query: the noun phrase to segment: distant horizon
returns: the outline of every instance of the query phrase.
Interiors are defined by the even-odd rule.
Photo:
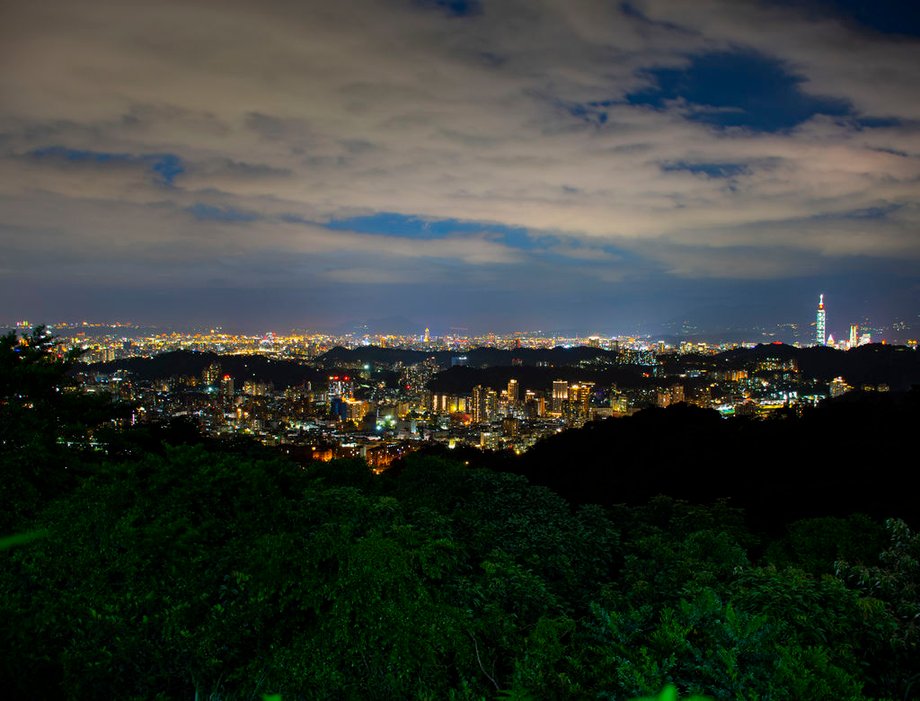
[[[517,337],[562,338],[626,338],[630,337],[669,341],[690,340],[721,342],[764,342],[779,341],[790,344],[813,345],[815,329],[814,320],[798,323],[790,321],[760,326],[698,327],[690,321],[650,324],[644,329],[605,330],[599,324],[593,327],[483,328],[479,329],[440,324],[430,325],[405,325],[395,328],[364,322],[348,322],[332,326],[313,324],[297,324],[289,326],[249,326],[220,323],[145,322],[126,319],[84,319],[71,320],[40,320],[24,319],[0,324],[0,328],[15,330],[25,321],[32,327],[43,325],[52,329],[63,328],[73,331],[83,328],[100,332],[118,329],[175,333],[224,334],[257,337],[273,333],[280,336],[297,335],[326,335],[334,337],[391,336],[421,339],[428,328],[430,338],[461,337],[481,338],[492,334],[505,340]],[[832,321],[828,326],[828,335],[839,341],[847,339],[851,323],[858,325],[862,331],[884,330],[886,339],[905,341],[920,336],[920,314],[917,319],[895,319],[883,324],[870,319],[856,320],[837,331]],[[903,328],[891,328],[897,322],[903,322]]]

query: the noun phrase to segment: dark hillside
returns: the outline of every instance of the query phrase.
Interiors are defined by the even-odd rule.
[[[518,469],[534,483],[548,486],[578,503],[640,503],[659,493],[705,503],[724,497],[748,511],[757,520],[777,523],[809,515],[839,515],[860,511],[880,516],[897,515],[917,523],[920,507],[913,488],[917,448],[915,433],[920,423],[920,390],[902,394],[856,393],[828,402],[798,418],[791,416],[764,421],[720,418],[716,412],[683,405],[643,411],[634,416],[597,422],[547,438],[522,457]]]
[[[147,358],[138,357],[90,365],[88,369],[103,372],[112,372],[116,370],[127,370],[140,379],[149,381],[173,377],[188,376],[200,377],[206,368],[215,363],[220,366],[222,374],[229,374],[237,383],[249,379],[273,383],[277,389],[323,379],[325,375],[316,369],[293,361],[272,359],[259,355],[221,355],[209,352],[181,351],[172,351]]]

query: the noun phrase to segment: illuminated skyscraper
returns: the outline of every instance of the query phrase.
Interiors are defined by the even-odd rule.
[[[566,418],[572,422],[579,423],[586,421],[590,415],[590,402],[593,390],[594,382],[583,382],[578,384],[574,384],[568,387],[568,398],[565,404],[564,413]]]
[[[552,386],[552,412],[562,412],[565,404],[569,397],[568,388],[568,382],[564,380],[554,380]]]
[[[329,400],[339,397],[353,397],[353,382],[349,376],[341,376],[337,375],[329,377],[328,391],[327,392]]]
[[[217,386],[221,378],[221,367],[216,363],[212,363],[206,368],[202,374],[202,379],[206,385]]]
[[[220,388],[220,392],[223,397],[227,399],[232,399],[235,393],[234,381],[233,377],[226,373],[221,380]]]
[[[471,407],[472,420],[475,424],[484,421],[483,412],[484,414],[484,399],[485,389],[482,385],[477,385],[472,388]]]
[[[497,402],[498,396],[496,391],[490,388],[477,385],[472,390],[472,419],[474,423],[485,423],[491,420],[495,413],[497,408]]]
[[[512,406],[517,406],[519,399],[519,381],[513,378],[509,380],[507,390],[509,404]]]
[[[826,313],[823,301],[823,294],[821,294],[819,298],[819,304],[817,309],[816,326],[816,344],[822,346],[826,345]]]

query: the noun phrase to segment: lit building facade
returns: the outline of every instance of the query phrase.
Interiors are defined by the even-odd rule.
[[[472,419],[474,423],[488,423],[496,413],[498,401],[498,393],[493,389],[477,385],[472,389]]]
[[[816,344],[820,346],[826,345],[826,312],[823,300],[823,294],[821,294],[819,298],[819,304],[817,309],[816,324]]]
[[[460,412],[466,412],[468,409],[468,397],[459,395],[435,394],[432,397],[432,410],[438,414],[448,414]]]
[[[353,397],[353,382],[349,375],[344,376],[336,375],[329,377],[327,393],[329,400],[339,397]]]
[[[569,386],[567,381],[563,380],[555,380],[552,385],[552,411],[558,413],[562,412],[569,397]]]
[[[519,384],[517,379],[510,379],[508,383],[507,392],[508,402],[512,407],[517,405],[519,401]]]

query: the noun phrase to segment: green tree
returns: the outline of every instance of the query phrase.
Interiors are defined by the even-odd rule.
[[[89,448],[93,429],[114,418],[113,408],[106,397],[84,395],[70,374],[81,350],[61,350],[58,340],[40,325],[27,336],[17,337],[14,331],[0,337],[0,472],[4,485],[0,499],[0,532],[18,528],[35,513],[41,504],[72,487],[77,473],[81,472],[84,455]]]
[[[38,688],[40,697],[109,698],[248,698],[255,692],[283,693],[285,698],[442,698],[448,688],[488,689],[476,663],[470,615],[453,604],[444,582],[460,568],[453,542],[407,524],[398,500],[332,484],[291,463],[243,458],[198,446],[171,448],[164,454],[112,465],[84,481],[74,493],[51,504],[39,520],[50,530],[47,538],[4,552],[5,566],[0,571],[0,621],[3,625],[3,686],[23,697]]]
[[[889,543],[879,556],[877,565],[839,562],[837,573],[840,579],[864,595],[867,607],[875,605],[883,607],[887,617],[887,625],[879,623],[875,626],[876,638],[882,637],[882,644],[876,646],[869,667],[872,691],[880,695],[906,699],[917,697],[920,692],[920,533],[914,533],[901,519],[888,519],[885,524]]]
[[[767,554],[768,561],[780,567],[791,565],[816,575],[834,573],[837,562],[846,561],[854,564],[871,565],[876,564],[879,555],[884,548],[886,537],[885,529],[880,523],[862,514],[855,514],[847,517],[819,517],[800,520],[789,524],[786,537],[770,545]]]

